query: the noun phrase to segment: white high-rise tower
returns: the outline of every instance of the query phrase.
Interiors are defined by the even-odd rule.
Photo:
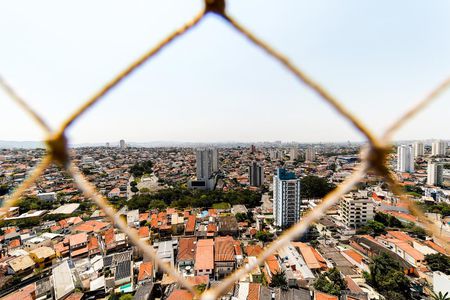
[[[442,185],[443,179],[443,166],[441,163],[429,161],[428,163],[427,172],[427,183],[428,185],[437,186]]]
[[[300,219],[300,207],[301,203],[300,198],[300,179],[297,178],[294,173],[288,172],[284,169],[279,168],[276,175],[273,178],[273,193],[274,197],[273,202],[274,224],[280,227],[286,227],[296,224]]]
[[[434,141],[432,144],[432,156],[443,156],[447,153],[446,152],[447,143],[441,140],[437,140],[439,141]]]
[[[413,173],[414,171],[414,161],[413,150],[411,146],[402,145],[398,147],[397,154],[397,171],[402,172],[406,172]]]
[[[415,142],[413,145],[414,158],[425,155],[424,154],[424,144],[421,142]]]

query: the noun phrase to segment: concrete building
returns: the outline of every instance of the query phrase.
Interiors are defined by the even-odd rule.
[[[47,202],[53,202],[57,200],[57,197],[56,192],[49,192],[47,193],[38,193],[37,196],[40,200]]]
[[[432,156],[442,156],[446,155],[447,142],[441,140],[437,140],[432,143]]]
[[[273,179],[273,193],[274,197],[273,206],[273,210],[275,222],[273,223],[277,226],[284,227],[290,226],[296,223],[300,220],[300,207],[301,203],[300,198],[300,179],[296,177],[294,173],[288,172],[284,169],[278,168],[276,174]]]
[[[250,186],[258,187],[264,184],[264,167],[256,162],[254,160],[251,165],[250,165],[248,169]]]
[[[359,191],[357,192],[353,192],[344,196],[340,203],[340,208],[339,212],[342,222],[346,225],[351,228],[356,228],[366,224],[370,220],[374,220],[374,203],[372,199],[368,195],[366,191]]]
[[[219,155],[217,149],[198,149],[196,152],[196,175],[197,179],[190,182],[189,185],[191,188],[195,188],[211,190],[213,189],[216,181],[215,179],[215,175],[219,170]]]
[[[397,152],[397,171],[402,172],[406,172],[413,173],[414,171],[414,157],[413,148],[410,146],[402,145],[398,147]]]
[[[428,163],[427,172],[427,184],[430,185],[434,186],[438,186],[442,185],[443,181],[443,166],[441,163],[429,161]]]
[[[305,156],[305,161],[307,162],[311,162],[315,161],[315,149],[313,147],[309,147],[306,149]]]
[[[414,158],[416,158],[424,155],[424,144],[421,142],[415,142],[413,145],[413,150]]]
[[[289,154],[290,160],[292,161],[296,160],[299,156],[299,152],[298,148],[291,148]]]
[[[120,140],[119,145],[120,145],[120,149],[125,149],[126,147],[126,145],[125,140],[121,139],[123,140]]]

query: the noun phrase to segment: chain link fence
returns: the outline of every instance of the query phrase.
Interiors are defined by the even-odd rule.
[[[219,298],[237,281],[262,263],[267,258],[295,238],[303,234],[313,222],[317,221],[330,207],[338,202],[341,197],[353,189],[358,182],[370,172],[382,177],[396,195],[403,201],[407,201],[410,210],[426,228],[446,249],[450,251],[450,241],[441,235],[437,226],[426,217],[403,192],[395,176],[388,168],[386,162],[389,153],[392,147],[391,140],[394,133],[408,121],[445,91],[450,85],[450,77],[447,78],[430,92],[426,97],[397,119],[381,136],[377,136],[368,129],[363,122],[351,113],[327,90],[292,63],[288,58],[248,30],[226,12],[226,0],[205,0],[204,9],[191,19],[147,52],[130,64],[127,68],[117,75],[82,105],[56,130],[52,130],[42,117],[32,110],[4,79],[0,76],[0,86],[12,100],[16,102],[44,131],[47,136],[46,142],[47,152],[45,156],[20,186],[16,188],[0,209],[6,212],[26,192],[51,164],[56,164],[73,178],[76,185],[86,197],[91,198],[105,213],[107,217],[117,225],[120,230],[127,234],[132,243],[153,259],[160,268],[193,294],[196,299],[208,300]],[[302,83],[317,93],[321,99],[333,107],[337,113],[348,121],[367,138],[367,145],[361,152],[361,163],[355,172],[334,190],[328,194],[318,206],[303,217],[301,221],[286,231],[277,239],[265,248],[255,261],[244,265],[222,281],[220,285],[215,286],[201,293],[187,280],[172,267],[160,261],[157,256],[153,247],[141,240],[137,235],[119,216],[109,203],[85,177],[70,159],[65,132],[80,116],[100,100],[140,67],[176,39],[199,24],[207,14],[216,14],[224,20],[238,33],[246,37],[249,42],[257,46],[271,58],[277,61]]]

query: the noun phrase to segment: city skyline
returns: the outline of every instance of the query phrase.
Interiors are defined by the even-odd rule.
[[[214,141],[283,140],[303,140],[309,142],[363,140],[361,135],[308,88],[298,82],[280,66],[249,43],[217,17],[209,15],[196,29],[181,38],[145,65],[75,123],[68,133],[71,143],[126,139],[139,141],[166,140],[210,142]],[[230,2],[229,11],[262,38],[284,53],[296,64],[324,86],[372,129],[379,134],[410,107],[422,98],[448,75],[450,42],[442,37],[450,35],[449,3],[389,2],[389,11],[380,3],[374,4],[349,1],[345,7],[323,2],[313,3],[290,1],[283,6],[258,2],[258,15],[253,9],[256,2]],[[108,13],[104,13],[105,2],[89,3],[89,11],[80,3],[69,7],[53,2],[39,5],[29,2],[30,10],[24,12],[20,4],[12,3],[3,6],[0,15],[1,33],[4,41],[0,57],[1,75],[54,127],[118,72],[201,9],[201,1],[156,4],[140,2],[125,7],[108,2]],[[395,139],[424,139],[429,137],[444,138],[449,135],[450,120],[444,116],[450,109],[447,92],[400,130]],[[2,109],[7,112],[1,122],[1,140],[43,140],[44,136],[36,125],[1,92]],[[266,21],[281,16],[284,21],[274,24]],[[80,13],[85,17],[82,25],[77,20]],[[103,14],[102,23],[98,23],[98,13]]]

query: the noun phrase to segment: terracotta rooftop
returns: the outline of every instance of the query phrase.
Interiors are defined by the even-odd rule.
[[[143,262],[139,267],[138,281],[140,281],[154,277],[153,276],[153,264],[150,262]]]
[[[233,261],[235,260],[234,255],[234,240],[231,236],[228,236],[224,237],[216,237],[215,240],[214,255],[214,259],[216,262],[227,261]]]
[[[197,246],[195,260],[195,270],[201,270],[210,269],[210,270],[214,269],[214,241],[211,239],[202,239],[197,242]]]
[[[87,237],[86,233],[82,232],[74,235],[69,236],[69,239],[70,247],[73,247],[83,243],[87,243]]]
[[[168,300],[192,300],[193,298],[193,296],[189,291],[185,290],[173,290],[172,292],[167,299]]]
[[[195,255],[195,251],[196,245],[195,247],[196,238],[194,237],[190,237],[186,238],[180,238],[179,242],[177,260],[178,261],[194,260]]]

